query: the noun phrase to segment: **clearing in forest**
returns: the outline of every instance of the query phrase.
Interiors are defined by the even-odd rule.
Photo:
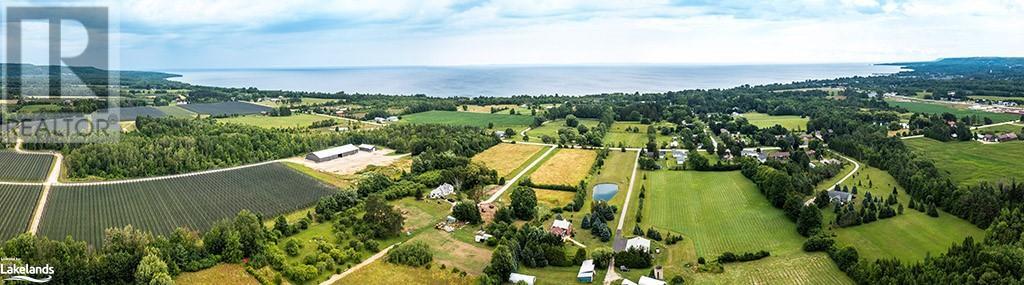
[[[742,117],[746,118],[748,122],[760,128],[769,128],[778,125],[790,130],[806,130],[809,118],[792,115],[786,115],[778,116],[761,113],[751,112],[749,113],[742,114]]]

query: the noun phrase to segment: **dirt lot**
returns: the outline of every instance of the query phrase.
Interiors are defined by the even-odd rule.
[[[387,166],[408,155],[390,155],[395,151],[391,150],[378,150],[373,152],[368,152],[360,151],[355,155],[339,158],[329,161],[319,163],[305,159],[304,157],[299,157],[288,159],[288,161],[301,164],[319,171],[340,174],[353,174],[365,168],[370,165]]]

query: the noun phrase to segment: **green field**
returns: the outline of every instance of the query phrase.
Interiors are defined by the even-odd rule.
[[[1012,121],[1020,119],[1020,115],[1000,113],[993,113],[976,110],[956,108],[947,105],[919,102],[906,102],[888,101],[888,103],[894,106],[903,107],[911,112],[935,114],[950,113],[960,117],[971,115],[976,115],[980,118],[989,117],[996,123],[1001,122]]]
[[[11,150],[0,150],[0,177],[0,181],[5,182],[41,182],[45,180],[53,164],[53,156],[41,154],[28,154],[18,153]]]
[[[975,133],[986,134],[993,134],[1012,133],[1016,133],[1020,134],[1024,129],[1024,125],[1014,124],[1008,124],[1004,125],[992,126],[989,127],[981,128],[974,130]]]
[[[511,128],[518,132],[523,130],[531,125],[534,121],[533,117],[528,115],[519,115],[497,114],[466,112],[446,111],[430,111],[426,112],[411,114],[402,116],[401,122],[405,123],[422,124],[443,124],[473,126],[483,128],[487,128],[489,123],[493,123],[495,130],[503,130],[507,128]]]
[[[265,101],[254,103],[265,106],[277,108],[285,105],[294,106],[305,106],[325,103],[339,101],[338,99],[309,98],[304,97],[305,98],[300,98],[301,102],[297,104],[283,104],[279,102]]]
[[[861,170],[841,185],[849,187],[858,186],[857,204],[859,206],[866,193],[885,199],[890,195],[895,186],[898,191],[898,201],[905,206],[903,215],[876,221],[868,224],[851,227],[833,229],[839,243],[844,246],[853,246],[857,249],[862,258],[874,259],[895,258],[908,263],[918,262],[928,255],[935,256],[946,251],[951,244],[962,242],[968,235],[978,240],[984,239],[984,231],[968,222],[945,212],[940,212],[940,218],[934,218],[916,210],[906,207],[910,197],[888,173],[879,169],[862,165]],[[830,223],[836,218],[831,206],[822,210],[825,222]]]
[[[6,240],[26,231],[28,227],[31,217],[40,193],[43,186],[4,185],[0,185],[0,239]]]
[[[472,160],[483,164],[497,171],[499,177],[512,178],[524,167],[534,160],[537,153],[545,149],[542,145],[523,144],[513,144],[501,143],[482,152],[474,156]]]
[[[195,117],[197,114],[185,109],[175,105],[169,106],[160,106],[155,108],[159,110],[168,116],[181,118],[184,117]]]
[[[166,234],[178,227],[186,227],[201,231],[205,230],[221,219],[233,217],[240,211],[245,209],[262,214],[264,218],[269,218],[311,205],[321,197],[334,193],[335,189],[281,164],[276,163],[235,170],[158,180],[126,183],[107,183],[95,185],[63,186],[53,186],[39,229],[40,235],[62,240],[67,234],[95,245],[101,241],[104,228],[130,226],[159,234]]]
[[[639,122],[616,122],[613,123],[604,140],[605,145],[611,147],[618,147],[620,142],[627,147],[645,147],[648,142],[647,129],[649,125],[640,124]],[[659,133],[656,137],[656,140],[659,145],[671,141],[671,136],[666,136]],[[625,129],[629,127],[635,127],[639,128],[639,132],[627,132]],[[670,126],[671,124],[664,123],[662,124],[653,124],[656,126]]]
[[[644,210],[645,224],[683,234],[688,241],[692,242],[697,256],[713,259],[725,251],[744,252],[767,250],[772,256],[758,261],[728,264],[723,274],[695,273],[674,267],[669,267],[665,275],[682,274],[687,277],[687,284],[718,284],[845,284],[852,283],[824,253],[809,254],[802,251],[801,247],[804,239],[796,232],[795,224],[788,220],[782,211],[774,208],[752,183],[738,172],[662,171],[645,172],[647,179],[644,183],[648,192]],[[696,260],[685,260],[694,264]]]
[[[954,181],[963,186],[976,185],[983,181],[992,183],[1005,182],[1011,182],[1017,178],[1024,177],[1024,146],[1024,141],[1017,141],[994,144],[984,144],[972,141],[966,142],[942,142],[926,138],[919,138],[904,141],[915,153],[933,160],[938,169],[948,172]]]
[[[761,113],[751,112],[743,114],[741,115],[745,118],[752,124],[760,128],[769,128],[778,125],[790,130],[806,130],[809,118],[792,115],[776,116]]]
[[[539,127],[533,128],[526,134],[530,136],[531,141],[539,142],[543,136],[547,135],[553,138],[558,138],[558,130],[564,128],[571,128],[565,125],[565,119],[560,119],[547,122]],[[587,126],[589,128],[595,128],[599,123],[597,120],[592,119],[579,119],[580,124]],[[517,135],[517,139],[520,139]]]
[[[62,108],[58,105],[52,104],[37,104],[33,105],[26,105],[18,109],[18,112],[25,113],[48,112],[59,112]]]
[[[277,117],[273,116],[255,115],[251,115],[217,119],[219,122],[240,124],[268,128],[306,128],[319,121],[329,120],[332,118],[308,114],[295,114],[290,116],[281,116]],[[342,119],[336,119],[340,121]]]

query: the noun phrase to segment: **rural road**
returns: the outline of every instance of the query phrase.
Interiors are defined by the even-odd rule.
[[[854,164],[855,168],[841,179],[830,187],[829,189],[833,189],[844,182],[858,172],[861,166],[858,162],[848,157],[841,155],[837,153],[833,152],[840,157]],[[816,196],[806,201],[803,205],[807,206],[815,202]]]
[[[620,214],[620,218],[618,222],[617,229],[620,233],[624,226],[624,222],[628,211],[628,208],[634,187],[637,173],[638,166],[638,162],[640,155],[640,151],[637,151],[634,161],[634,164],[628,188],[623,206]]]
[[[43,188],[41,192],[29,224],[28,232],[33,235],[37,232],[40,221],[48,199],[49,190],[54,184],[58,183],[58,179],[61,171],[63,156],[58,152],[27,151],[22,149],[23,142],[23,138],[18,138],[15,145],[15,149],[16,153],[43,155],[49,155],[54,156],[54,161],[46,180],[42,184]],[[36,186],[40,184],[32,184]]]
[[[549,146],[549,149],[542,154],[542,155],[532,162],[513,178],[509,180],[507,180],[505,185],[504,185],[488,199],[479,203],[480,204],[487,204],[492,203],[502,196],[502,194],[510,188],[523,176],[533,168],[541,161],[557,148],[557,147],[553,145],[541,144],[542,145]]]
[[[330,285],[337,282],[348,275],[370,264],[383,257],[393,248],[399,244],[394,244],[377,253],[364,261],[358,264],[339,274],[332,275],[329,279],[325,281],[320,283],[320,285]]]

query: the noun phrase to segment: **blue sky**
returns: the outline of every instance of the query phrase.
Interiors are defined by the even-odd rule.
[[[922,60],[959,56],[1024,56],[1024,0],[989,0],[967,1],[924,0],[888,1],[867,0],[747,1],[682,1],[660,0],[615,1],[597,0],[510,0],[384,1],[350,0],[328,1],[295,0],[291,1],[225,0],[215,1],[128,0],[77,2],[86,5],[111,5],[118,11],[120,31],[116,36],[121,68],[160,70],[183,68],[310,67],[404,65],[565,64],[641,63],[648,64],[829,63],[834,62],[876,62]],[[66,31],[66,41],[75,42],[75,33]],[[14,2],[8,5],[36,4],[40,1]]]

